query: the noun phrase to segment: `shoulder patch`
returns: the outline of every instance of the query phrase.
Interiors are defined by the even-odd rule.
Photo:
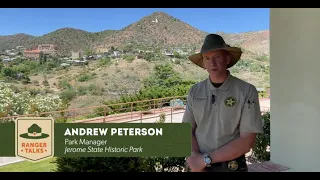
[[[233,107],[237,102],[236,98],[232,97],[227,97],[224,102],[227,107]]]

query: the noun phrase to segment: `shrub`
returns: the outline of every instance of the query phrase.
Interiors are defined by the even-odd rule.
[[[49,84],[47,80],[45,80],[41,83],[45,86],[49,86]]]
[[[76,97],[77,93],[74,89],[69,89],[62,91],[60,94],[60,98],[64,101],[68,102],[72,100],[72,99]]]
[[[109,57],[105,57],[99,61],[99,66],[108,66],[112,64],[111,58]]]
[[[88,81],[94,78],[94,76],[87,74],[81,74],[78,78],[78,80],[79,82],[83,82]]]
[[[156,123],[164,123],[166,120],[165,113],[162,113],[158,116],[160,117],[159,120],[156,121]]]
[[[135,56],[131,55],[127,55],[129,56],[125,56],[124,58],[127,62],[131,63],[135,58]]]
[[[37,80],[35,80],[31,82],[36,86],[39,86],[39,81]]]
[[[72,87],[68,81],[66,80],[60,80],[58,84],[58,87],[64,89],[68,89],[72,88]]]
[[[260,92],[258,94],[260,99],[261,98],[267,98],[268,97],[268,93],[266,92]]]
[[[148,172],[152,171],[152,164],[148,164],[148,162],[144,158],[134,157],[78,157],[74,158],[64,157],[58,157],[55,162],[57,163],[57,171],[60,172]]]
[[[185,158],[183,157],[157,157],[153,158],[148,158],[149,164],[153,165],[154,169],[150,171],[155,172],[184,172],[185,162]],[[149,165],[148,168],[151,168]]]
[[[262,134],[258,134],[254,148],[252,150],[254,157],[258,159],[256,160],[263,161],[269,161],[270,159],[270,151],[266,148],[270,147],[270,112],[266,112],[266,113],[262,115],[262,119],[264,124],[263,127],[264,133]]]
[[[3,83],[0,83],[0,112],[4,112],[3,114],[6,116],[18,115],[29,114],[54,111],[59,110],[62,104],[62,102],[59,96],[49,94],[45,96],[41,95],[37,92],[31,93],[28,91],[17,92],[13,87]]]
[[[174,63],[180,65],[181,63],[182,62],[178,59],[174,61]]]
[[[87,94],[87,87],[83,86],[79,86],[77,89],[78,93],[78,95],[82,96]]]

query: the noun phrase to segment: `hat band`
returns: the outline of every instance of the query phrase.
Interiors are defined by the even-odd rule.
[[[213,47],[203,47],[200,52],[203,53],[211,51],[223,49],[228,48],[230,48],[230,46],[215,46]]]
[[[28,133],[28,136],[37,137],[42,135],[42,133],[38,133],[34,132],[32,133]]]

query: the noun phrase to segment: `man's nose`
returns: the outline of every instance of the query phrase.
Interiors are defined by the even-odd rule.
[[[215,59],[212,59],[212,65],[215,66],[217,65],[217,63]]]

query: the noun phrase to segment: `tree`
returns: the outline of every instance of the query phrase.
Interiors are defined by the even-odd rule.
[[[133,52],[133,45],[132,44],[128,44],[129,45],[125,45],[123,48],[123,52],[125,53],[129,52]]]
[[[173,67],[169,64],[167,63],[165,64],[157,65],[154,67],[154,71],[149,78],[148,78],[144,81],[144,85],[145,87],[158,86],[162,86],[169,87],[170,85],[174,85],[171,83],[179,84],[182,80],[178,75],[175,71],[174,73]]]
[[[181,57],[179,53],[176,51],[174,51],[173,54],[175,58],[180,58]]]
[[[1,74],[2,72],[3,76],[10,77],[14,77],[16,73],[12,68],[8,67],[4,67],[1,69]]]
[[[44,64],[44,56],[45,56],[43,52],[41,51],[40,50],[39,57],[39,61],[40,65]]]
[[[85,52],[86,57],[87,56],[91,56],[93,53],[94,52],[90,49],[86,49]]]

